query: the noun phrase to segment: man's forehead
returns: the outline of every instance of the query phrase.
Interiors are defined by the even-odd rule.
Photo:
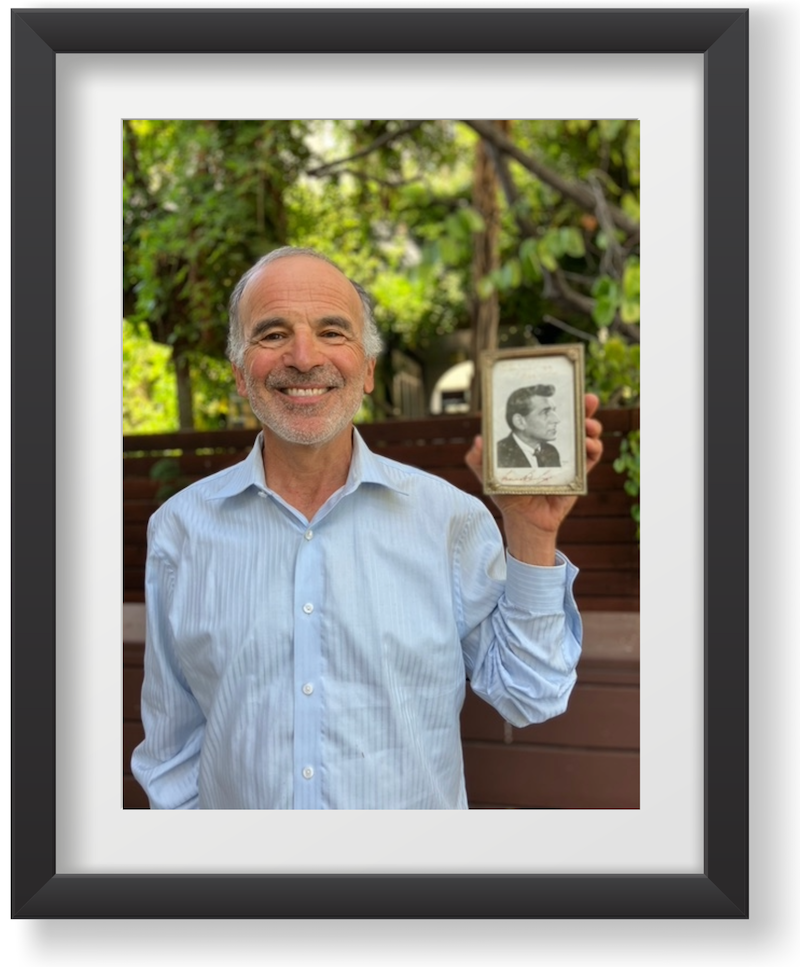
[[[321,259],[301,255],[284,257],[266,265],[254,275],[245,288],[242,299],[246,304],[273,300],[290,303],[295,302],[301,303],[314,300],[331,300],[338,303],[349,304],[354,312],[360,312],[360,297],[350,280],[336,267]]]

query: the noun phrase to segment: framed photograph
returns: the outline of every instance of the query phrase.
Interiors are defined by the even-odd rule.
[[[547,494],[581,495],[587,492],[585,456],[584,407],[584,348],[579,344],[492,351],[481,353],[483,456],[484,492],[488,494]]]
[[[730,527],[730,520],[748,521],[747,460],[741,437],[747,425],[748,229],[748,11],[724,9],[592,9],[180,10],[146,9],[13,10],[11,14],[12,206],[11,214],[12,518],[12,872],[11,911],[14,918],[213,918],[467,918],[742,918],[748,916],[747,633],[747,526]],[[63,54],[125,59],[128,54],[166,55],[175,64],[175,54],[343,55],[349,65],[361,55],[433,57],[442,68],[442,87],[452,91],[448,55],[484,53],[508,59],[507,83],[512,87],[515,67],[530,54],[614,55],[615,64],[631,53],[660,60],[674,54],[703,56],[704,78],[697,123],[703,139],[704,198],[696,213],[703,221],[704,259],[696,260],[704,293],[704,345],[714,347],[697,367],[704,391],[704,492],[714,500],[698,500],[704,544],[704,631],[703,724],[695,739],[704,752],[703,781],[701,873],[654,868],[643,871],[492,873],[243,873],[213,866],[194,874],[167,864],[138,873],[118,872],[107,864],[75,873],[61,868],[57,843],[75,842],[70,816],[57,809],[57,775],[79,789],[84,803],[98,798],[57,761],[57,686],[65,669],[58,623],[69,603],[58,585],[67,567],[80,574],[90,562],[57,538],[56,499],[64,500],[61,473],[86,458],[90,446],[63,447],[54,417],[65,394],[64,352],[82,350],[73,373],[118,367],[118,361],[96,364],[92,346],[81,348],[57,315],[56,122],[62,107],[56,62]],[[78,670],[69,665],[70,683],[84,690],[87,715],[94,706],[96,671],[77,679]],[[109,733],[116,770],[115,722],[99,719],[95,731]],[[36,360],[36,393],[21,377]],[[75,222],[68,229],[77,238],[87,227]],[[87,412],[98,403],[87,387]],[[113,679],[99,685],[114,692],[119,683]]]

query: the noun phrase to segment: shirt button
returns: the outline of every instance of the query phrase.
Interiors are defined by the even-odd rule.
[[[309,541],[313,538],[314,534],[313,535],[313,530],[310,529],[305,532],[304,536],[307,541]]]
[[[314,774],[314,770],[311,766],[307,766],[302,770],[302,774],[304,778],[308,780],[312,778]]]
[[[305,614],[310,614],[313,612],[314,608],[313,604],[309,603],[307,603],[303,606],[303,610]]]
[[[312,694],[314,690],[314,686],[310,683],[307,683],[302,686],[302,693],[308,696]]]

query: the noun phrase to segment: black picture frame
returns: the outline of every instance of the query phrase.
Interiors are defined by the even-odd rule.
[[[748,916],[747,693],[747,453],[741,442],[747,427],[748,254],[748,12],[744,10],[174,10],[12,10],[12,711],[12,916],[18,918],[742,918]],[[55,568],[43,565],[55,536],[55,71],[57,54],[114,52],[620,53],[703,53],[705,69],[705,348],[705,442],[705,861],[702,875],[590,875],[56,875],[55,794]],[[37,393],[23,392],[24,376],[33,358],[37,367]]]

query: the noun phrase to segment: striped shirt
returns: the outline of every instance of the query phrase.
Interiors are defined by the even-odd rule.
[[[459,721],[467,677],[473,689],[516,727],[544,720],[565,711],[580,651],[581,623],[571,592],[576,570],[562,555],[551,569],[525,565],[505,555],[496,522],[481,501],[428,474],[371,453],[356,430],[348,481],[308,520],[265,485],[260,436],[245,461],[191,485],[164,504],[149,520],[146,584],[147,632],[142,708],[145,739],[133,754],[132,769],[154,808],[373,809],[467,809]]]

